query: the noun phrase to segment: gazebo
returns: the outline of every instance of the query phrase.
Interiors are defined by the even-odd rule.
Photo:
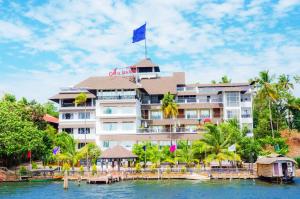
[[[103,166],[103,162],[112,162],[112,167],[114,167],[114,162],[117,161],[118,165],[118,171],[120,171],[120,164],[122,160],[127,160],[128,162],[128,168],[130,165],[130,161],[134,161],[136,160],[138,156],[134,154],[129,150],[119,145],[117,145],[104,151],[103,152],[100,157],[101,163]]]

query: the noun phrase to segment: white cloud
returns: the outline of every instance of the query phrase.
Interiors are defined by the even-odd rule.
[[[20,23],[12,23],[7,21],[1,20],[0,21],[0,40],[10,39],[13,40],[28,40],[32,34],[30,29]]]
[[[275,10],[275,11],[281,14],[282,14],[289,11],[296,6],[299,6],[300,4],[300,0],[279,0],[277,6],[276,4],[274,8]]]

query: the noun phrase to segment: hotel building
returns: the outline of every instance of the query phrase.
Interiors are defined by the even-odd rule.
[[[151,61],[151,59],[143,59],[132,67],[133,75],[119,75],[129,71],[112,71],[109,76],[99,76],[91,77],[79,83],[73,87],[61,89],[61,91],[49,99],[59,104],[59,131],[64,131],[73,135],[78,144],[78,149],[84,146],[86,142],[94,142],[104,150],[118,144],[130,149],[136,143],[145,141],[149,141],[161,145],[169,145],[171,141],[176,142],[176,140],[186,140],[190,141],[200,139],[203,133],[205,133],[203,126],[205,122],[210,122],[218,124],[225,120],[236,118],[242,126],[247,126],[250,132],[253,128],[252,107],[252,86],[248,83],[206,84],[187,84],[185,78],[185,72],[175,72],[169,76],[161,76],[159,66]],[[173,94],[178,105],[178,116],[174,119],[168,119],[164,118],[161,110],[161,101],[163,97],[168,91]],[[86,104],[74,105],[75,97],[82,92],[86,93],[88,98]]]

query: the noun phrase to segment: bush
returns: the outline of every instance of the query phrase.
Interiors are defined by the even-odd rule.
[[[299,169],[300,167],[300,157],[296,157],[295,160],[296,161],[298,165],[297,165]]]
[[[151,172],[154,173],[156,172],[157,168],[156,164],[152,164],[150,168]]]
[[[97,174],[97,168],[96,164],[93,164],[92,169],[92,175],[95,176],[93,175]]]
[[[135,168],[136,172],[139,173],[141,172],[141,167],[140,163],[136,163]]]
[[[186,173],[187,172],[187,168],[184,166],[182,166],[181,169],[181,173]]]
[[[80,174],[83,175],[84,175],[84,168],[81,164],[79,171],[80,169]]]
[[[67,171],[69,174],[69,172],[71,168],[70,164],[66,163],[63,163],[62,170],[63,172]]]
[[[32,163],[32,169],[38,169],[37,163],[33,162]]]
[[[26,168],[27,167],[21,166],[19,170],[19,174],[22,176],[27,175],[28,172]]]
[[[169,174],[171,173],[171,167],[168,165],[166,168],[166,173]]]

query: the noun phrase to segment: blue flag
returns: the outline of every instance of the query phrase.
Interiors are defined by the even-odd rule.
[[[145,24],[138,28],[133,31],[133,34],[132,43],[138,42],[145,39],[146,29],[146,22]]]

